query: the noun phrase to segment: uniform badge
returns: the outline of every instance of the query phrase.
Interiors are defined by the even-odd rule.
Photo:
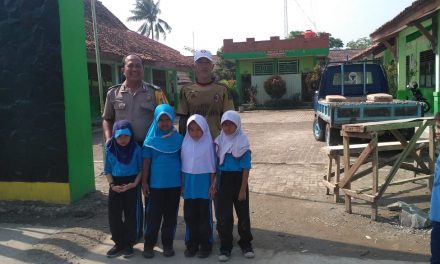
[[[214,101],[214,102],[218,103],[220,99],[220,98],[219,94],[215,94],[214,99],[213,97]]]
[[[152,95],[151,94],[147,94],[147,99],[148,101],[152,100]]]

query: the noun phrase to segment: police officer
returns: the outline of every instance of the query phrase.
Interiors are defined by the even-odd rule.
[[[147,132],[152,121],[155,107],[161,103],[167,103],[166,98],[163,94],[162,90],[158,87],[143,81],[144,75],[144,68],[140,57],[132,54],[125,57],[124,61],[123,73],[126,80],[121,84],[116,85],[110,88],[107,94],[103,116],[103,130],[106,143],[111,137],[113,122],[124,119],[129,121],[132,125],[135,141],[142,147]]]
[[[234,107],[232,98],[226,87],[216,83],[212,75],[213,69],[214,67],[212,55],[208,50],[196,50],[194,57],[194,61],[196,78],[196,82],[183,87],[180,93],[180,99],[178,108],[176,112],[180,117],[179,122],[179,132],[184,135],[186,131],[186,122],[189,117],[194,114],[199,114],[205,117],[209,126],[213,140],[219,135],[221,128],[220,123],[222,114],[229,110],[234,110]]]
[[[160,88],[151,84],[147,83],[143,81],[144,75],[144,69],[141,58],[133,54],[125,57],[123,61],[124,65],[123,69],[123,73],[125,77],[125,81],[121,84],[116,85],[110,88],[107,94],[103,115],[103,129],[106,143],[112,138],[112,130],[114,122],[121,120],[125,120],[129,121],[132,127],[134,140],[142,147],[147,132],[152,122],[154,111],[157,105],[163,103],[168,103],[165,96]],[[138,217],[136,223],[136,237],[134,242],[138,240],[143,234],[143,217],[142,194],[138,185],[138,198],[137,213]]]

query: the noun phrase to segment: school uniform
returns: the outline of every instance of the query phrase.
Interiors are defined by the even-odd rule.
[[[217,208],[219,223],[219,234],[221,242],[221,249],[228,251],[232,250],[233,232],[233,206],[235,209],[238,220],[238,232],[240,236],[238,243],[241,249],[251,247],[251,242],[253,238],[251,231],[249,207],[249,188],[246,189],[246,195],[247,199],[243,201],[238,201],[238,197],[242,182],[243,169],[250,170],[251,168],[251,152],[247,151],[244,155],[238,158],[233,157],[232,154],[226,154],[225,159],[223,164],[219,166],[220,175],[218,177],[218,182],[219,190],[217,195],[218,199],[217,204]]]
[[[233,207],[235,209],[238,220],[238,232],[240,237],[238,244],[244,253],[252,253],[253,258],[253,251],[251,242],[253,238],[251,231],[249,208],[249,190],[247,186],[246,191],[246,200],[242,201],[238,200],[243,178],[243,170],[251,170],[251,154],[249,142],[241,127],[241,122],[240,117],[236,111],[227,111],[222,117],[221,123],[223,124],[226,120],[233,122],[236,126],[236,131],[231,135],[226,135],[222,129],[220,134],[215,141],[217,154],[219,162],[217,181],[218,186],[217,199],[217,208],[216,210],[218,222],[218,228],[220,240],[220,256],[228,258],[233,247]]]
[[[113,191],[111,187],[109,190],[108,205],[108,215],[110,231],[112,235],[112,240],[114,241],[117,248],[124,248],[132,246],[136,240],[136,235],[142,227],[142,223],[138,221],[138,215],[142,212],[142,208],[138,207],[139,203],[140,185],[121,193]],[[134,182],[142,167],[142,162],[141,149],[132,139],[128,146],[124,147],[117,145],[114,136],[106,146],[104,173],[112,175],[114,185],[122,185]],[[114,131],[118,126],[123,120],[114,124]]]
[[[201,128],[203,135],[198,140],[194,140],[187,132],[183,141],[181,154],[182,162],[182,172],[184,179],[184,190],[183,194],[184,202],[184,216],[186,227],[185,243],[187,248],[187,255],[191,255],[200,250],[199,257],[207,257],[212,250],[213,238],[212,205],[209,192],[212,183],[211,175],[215,173],[216,169],[216,162],[212,138],[207,121],[202,115],[194,114],[187,121],[187,131],[190,123],[194,122]]]
[[[142,152],[142,156],[151,160],[150,174],[149,181],[150,191],[145,209],[146,215],[146,219],[144,229],[144,250],[151,250],[157,242],[159,229],[161,230],[161,239],[164,250],[173,248],[173,242],[176,228],[181,189],[181,171],[180,150],[182,142],[182,136],[172,128],[168,131],[162,131],[158,126],[158,121],[161,115],[165,114],[169,116],[172,123],[174,118],[174,114],[172,109],[169,105],[163,104],[157,107],[154,114],[154,121],[150,128],[144,143],[144,147]]]

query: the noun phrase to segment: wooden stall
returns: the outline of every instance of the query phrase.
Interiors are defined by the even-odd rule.
[[[328,170],[327,174],[324,178],[323,182],[327,189],[327,195],[330,191],[333,191],[335,203],[338,201],[340,189],[345,197],[345,206],[348,213],[352,212],[351,198],[361,199],[370,203],[372,208],[371,215],[372,220],[376,220],[377,216],[377,206],[378,202],[390,185],[401,184],[418,180],[428,179],[428,187],[431,188],[435,162],[434,161],[434,149],[435,151],[434,130],[435,120],[431,117],[388,121],[353,124],[347,124],[342,127],[341,134],[343,137],[343,146],[336,146],[326,147],[325,151],[329,158]],[[399,169],[411,170],[415,173],[424,175],[405,179],[397,181],[393,181],[394,177]],[[357,190],[351,188],[352,183],[370,174],[372,178],[371,185]],[[387,132],[391,133],[398,141],[393,142],[378,142],[379,136]],[[385,181],[379,185],[379,169],[386,166],[391,166],[391,168],[385,177]],[[394,156],[379,159],[379,151],[400,150],[402,151]],[[404,129],[415,129],[415,133],[409,141],[399,132]],[[362,138],[370,140],[368,144],[354,144],[350,145],[350,138]],[[422,158],[420,153],[423,148],[428,148],[429,156]],[[428,139],[420,140],[421,135],[428,128]],[[367,168],[360,170],[362,164],[367,164]],[[340,163],[341,157],[343,161],[344,166],[342,169]],[[336,168],[333,172],[332,165],[334,160]],[[414,162],[408,162],[409,158]]]

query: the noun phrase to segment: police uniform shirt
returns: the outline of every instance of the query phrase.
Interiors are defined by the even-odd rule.
[[[103,119],[112,121],[113,122],[120,120],[128,120],[131,124],[134,135],[134,140],[138,142],[143,142],[149,127],[152,121],[154,109],[157,105],[155,98],[155,89],[153,85],[143,82],[142,87],[138,88],[134,94],[131,94],[129,88],[125,87],[125,82],[120,85],[111,87],[107,94],[103,115]]]
[[[205,85],[194,83],[182,88],[180,95],[180,100],[177,112],[177,114],[190,116],[194,114],[199,114],[206,118],[213,140],[218,136],[221,129],[220,123],[222,114],[229,110],[234,110],[234,107],[232,99],[226,87],[215,83],[212,83]]]

